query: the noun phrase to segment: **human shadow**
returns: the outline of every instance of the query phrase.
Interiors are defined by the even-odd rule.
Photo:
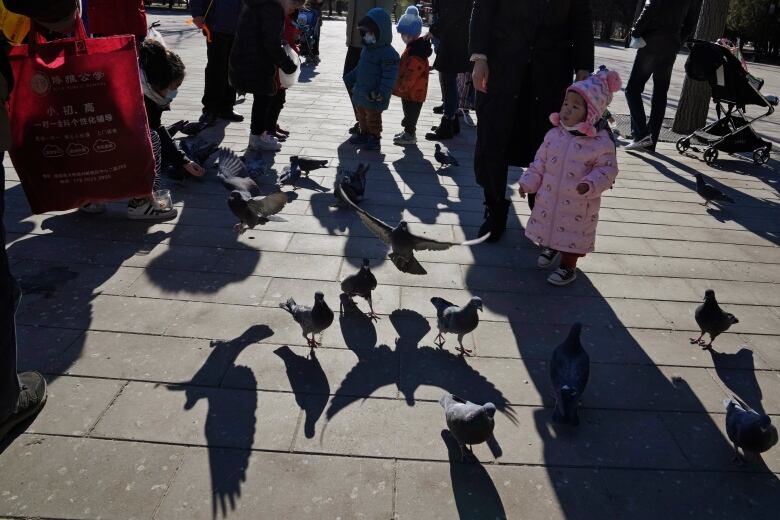
[[[460,520],[506,519],[507,515],[502,501],[495,484],[484,466],[477,461],[473,463],[461,463],[461,452],[459,446],[448,430],[441,430],[441,436],[448,450],[450,474],[453,496]]]
[[[175,385],[167,385],[168,391],[183,392],[185,397],[184,410],[191,410],[202,400],[206,401],[208,409],[204,426],[204,433],[207,441],[212,493],[212,517],[216,518],[220,514],[225,517],[234,510],[241,497],[242,484],[246,482],[246,475],[256,430],[256,412],[258,403],[257,380],[250,367],[235,365],[236,359],[244,348],[273,335],[273,331],[267,325],[254,325],[236,338],[226,341],[212,341],[210,354],[202,366],[189,381]],[[229,372],[232,386],[252,390],[227,390],[211,387],[199,386],[199,382],[216,371]]]
[[[406,210],[424,223],[431,224],[436,223],[439,212],[439,203],[447,205],[448,195],[446,190],[438,181],[437,170],[431,162],[427,160],[421,150],[415,146],[404,146],[403,151],[403,156],[393,162],[394,169],[412,193],[405,203]],[[432,184],[431,179],[437,181]]]
[[[718,352],[712,347],[709,351],[718,377],[734,396],[738,397],[741,401],[760,413],[766,413],[762,404],[763,394],[756,375],[753,351],[744,347],[735,353]]]
[[[287,346],[281,346],[273,352],[282,359],[285,365],[287,375],[298,405],[305,412],[304,431],[306,438],[313,438],[315,434],[315,427],[327,404],[330,388],[327,377],[316,355],[316,351],[312,349],[307,357],[295,353]]]

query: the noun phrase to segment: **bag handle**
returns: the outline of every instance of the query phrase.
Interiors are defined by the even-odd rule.
[[[76,19],[74,35],[76,51],[76,55],[82,55],[87,53],[87,48],[85,40],[88,38],[83,21],[80,14]],[[48,43],[42,35],[37,29],[37,25],[34,21],[31,25],[29,36],[30,36],[30,43],[31,51],[36,45]]]

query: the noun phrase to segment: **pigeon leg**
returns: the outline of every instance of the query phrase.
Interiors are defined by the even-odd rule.
[[[469,356],[472,354],[472,350],[468,349],[463,346],[462,341],[463,335],[458,335],[458,341],[459,345],[456,349],[460,352],[461,356]]]
[[[372,298],[370,294],[367,298],[368,304],[369,302],[370,311],[367,315],[370,319],[374,321],[378,321],[380,318],[374,311],[373,307]]]
[[[236,224],[235,224],[233,228],[234,231],[239,235],[243,234],[246,230],[246,228],[244,224],[240,222]]]
[[[712,345],[717,334],[714,337],[711,333],[710,335],[710,342],[706,344],[705,344],[703,340],[700,344],[701,345],[703,350],[710,350],[712,349]]]
[[[702,339],[705,333],[702,331],[700,336],[698,338],[694,339],[695,338],[690,338],[690,343],[693,344],[697,344],[701,345],[702,343]]]
[[[434,340],[434,344],[435,344],[440,348],[442,348],[445,342],[444,336],[443,335],[441,331],[440,331]]]
[[[311,343],[313,346],[313,348],[317,348],[317,347],[321,346],[321,343],[317,342],[315,338],[316,338],[315,334],[313,332],[312,334]]]

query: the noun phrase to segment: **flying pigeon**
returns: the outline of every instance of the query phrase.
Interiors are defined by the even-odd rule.
[[[278,183],[280,186],[285,185],[290,185],[297,189],[297,184],[301,177],[302,173],[299,165],[297,161],[292,161],[291,159],[291,163],[289,166],[285,166],[279,178],[279,182]]]
[[[459,445],[461,452],[461,460],[465,459],[467,446],[478,444],[485,442],[491,437],[495,424],[494,417],[496,410],[495,404],[489,402],[483,405],[478,405],[446,392],[439,401],[445,412],[445,419],[449,430]]]
[[[311,171],[314,171],[323,168],[327,167],[328,160],[323,160],[300,156],[290,156],[290,164],[293,165],[296,163],[302,172],[308,177]]]
[[[341,167],[338,168],[334,185],[334,194],[341,203],[348,204],[340,196],[337,187],[340,186],[343,191],[351,201],[359,203],[363,200],[366,187],[366,174],[371,166],[360,163],[355,171],[353,172]]]
[[[441,145],[437,143],[435,146],[435,150],[434,157],[441,166],[439,167],[448,166],[459,166],[458,160],[448,151],[443,151]]]
[[[244,163],[246,166],[247,172],[250,177],[254,178],[264,174],[268,166],[261,154],[253,154],[251,155],[245,155],[243,158]]]
[[[331,325],[334,319],[334,314],[325,301],[323,292],[317,291],[315,294],[315,302],[313,307],[303,306],[297,305],[294,299],[290,297],[285,304],[280,303],[279,306],[292,315],[295,320],[301,327],[303,336],[307,341],[310,348],[316,348],[321,345],[315,340],[315,335],[321,333]],[[311,334],[311,339],[307,336]]]
[[[705,292],[704,303],[697,307],[695,313],[695,319],[701,331],[699,338],[691,338],[691,344],[699,344],[705,349],[711,348],[714,340],[717,336],[726,331],[734,324],[739,323],[739,320],[732,314],[724,312],[719,306],[715,296],[714,290],[708,288]],[[706,345],[702,338],[706,332],[710,335],[710,342]]]
[[[550,363],[550,376],[556,400],[555,409],[553,413],[553,422],[577,426],[579,422],[577,411],[578,404],[587,384],[589,376],[589,357],[581,344],[580,337],[582,327],[581,323],[575,323],[572,327],[566,340],[554,349]]]
[[[473,351],[464,347],[462,343],[463,336],[471,332],[476,329],[479,323],[478,311],[482,311],[483,309],[481,298],[474,296],[470,300],[464,307],[460,307],[440,297],[435,297],[431,298],[431,303],[437,308],[437,320],[439,333],[434,341],[441,349],[445,342],[444,333],[450,333],[457,334],[459,346],[456,349],[463,355],[470,355]]]
[[[706,207],[713,201],[735,203],[734,199],[726,195],[718,189],[706,183],[702,174],[700,173],[695,173],[696,183],[696,192],[706,201],[702,204]]]
[[[218,145],[213,142],[196,136],[197,137],[189,137],[180,141],[180,145],[186,156],[191,160],[199,164],[204,164],[207,160],[217,149]]]
[[[353,296],[359,296],[367,300],[371,311],[366,315],[373,320],[378,320],[379,316],[373,311],[372,292],[377,286],[377,281],[370,269],[369,259],[363,259],[363,260],[363,265],[358,272],[347,277],[342,281],[341,286],[342,293],[346,294],[352,302]]]
[[[767,451],[778,443],[778,432],[776,427],[772,424],[769,415],[760,414],[739,402],[734,398],[723,400],[726,408],[726,429],[728,437],[733,443],[735,452],[734,460],[740,459],[739,448],[741,448],[746,457],[750,454],[751,458],[758,458],[759,454]]]
[[[335,190],[340,199],[345,201],[358,212],[359,217],[365,226],[383,242],[391,247],[392,251],[389,256],[395,266],[404,273],[419,275],[424,275],[428,273],[417,260],[414,255],[414,251],[429,250],[446,250],[455,245],[471,246],[483,242],[488,238],[489,234],[474,240],[461,243],[443,242],[415,236],[408,229],[408,224],[402,219],[396,227],[392,227],[383,221],[375,217],[356,205],[344,192],[341,185],[337,185]]]
[[[280,192],[273,193],[261,198],[259,188],[253,180],[245,176],[247,172],[244,163],[230,150],[224,148],[219,150],[218,169],[218,176],[224,187],[230,191],[228,199],[228,207],[239,220],[233,229],[239,234],[244,233],[247,228],[253,228],[258,224],[263,225],[271,220],[285,221],[279,217],[273,217],[282,210],[289,200],[287,194]]]

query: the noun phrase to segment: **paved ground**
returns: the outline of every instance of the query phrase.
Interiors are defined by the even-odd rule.
[[[121,203],[97,218],[71,213],[31,216],[14,172],[7,180],[9,254],[27,292],[19,314],[20,368],[44,370],[50,381],[50,402],[25,432],[0,447],[0,516],[60,518],[444,519],[657,518],[776,518],[780,494],[780,447],[748,467],[735,464],[724,431],[723,398],[733,393],[780,421],[780,212],[776,161],[763,169],[733,158],[714,170],[663,145],[652,157],[620,153],[621,176],[604,199],[596,253],[585,259],[576,285],[552,290],[534,267],[537,250],[521,236],[528,206],[516,197],[509,235],[499,244],[419,255],[430,273],[426,278],[401,275],[386,261],[386,251],[350,212],[331,210],[332,193],[303,189],[284,213],[286,220],[235,238],[222,187],[214,179],[173,188],[179,219],[154,226],[125,220]],[[295,133],[275,160],[300,153],[328,158],[332,167],[311,177],[328,190],[338,164],[371,163],[367,208],[388,219],[406,218],[416,230],[444,240],[473,237],[481,218],[481,200],[470,165],[475,131],[468,129],[449,146],[464,165],[436,176],[429,143],[403,150],[385,140],[383,153],[356,154],[344,141],[352,116],[340,82],[343,22],[328,22],[324,32],[325,62],[290,92],[282,123]],[[375,304],[382,318],[376,325],[353,314],[341,318],[323,335],[324,347],[311,359],[296,325],[276,304],[291,295],[307,303],[317,288],[337,307],[339,279],[355,270],[363,256],[370,257],[380,284]],[[552,429],[546,360],[575,319],[585,322],[584,340],[592,360],[592,375],[577,431]],[[475,450],[481,464],[460,464],[436,400],[444,390],[497,405],[496,447]],[[454,355],[452,338],[444,350],[435,349],[433,294],[460,302],[475,294],[485,300],[484,322],[466,341],[478,354],[465,360]],[[190,70],[171,118],[197,117],[205,53],[202,39],[177,17],[162,15],[169,43],[181,52]],[[708,352],[688,344],[694,329],[693,310],[709,287],[741,321]],[[693,189],[693,171],[703,171],[737,201],[722,210],[705,211]],[[627,75],[632,51],[599,46],[597,62],[611,63]],[[245,147],[248,124],[226,127],[223,143],[239,151]],[[399,129],[400,105],[395,101],[386,117],[386,137]],[[432,88],[420,128],[432,125],[438,96]],[[778,69],[761,66],[769,90],[780,92]],[[777,119],[761,127],[779,137]],[[614,111],[626,111],[619,95]]]

